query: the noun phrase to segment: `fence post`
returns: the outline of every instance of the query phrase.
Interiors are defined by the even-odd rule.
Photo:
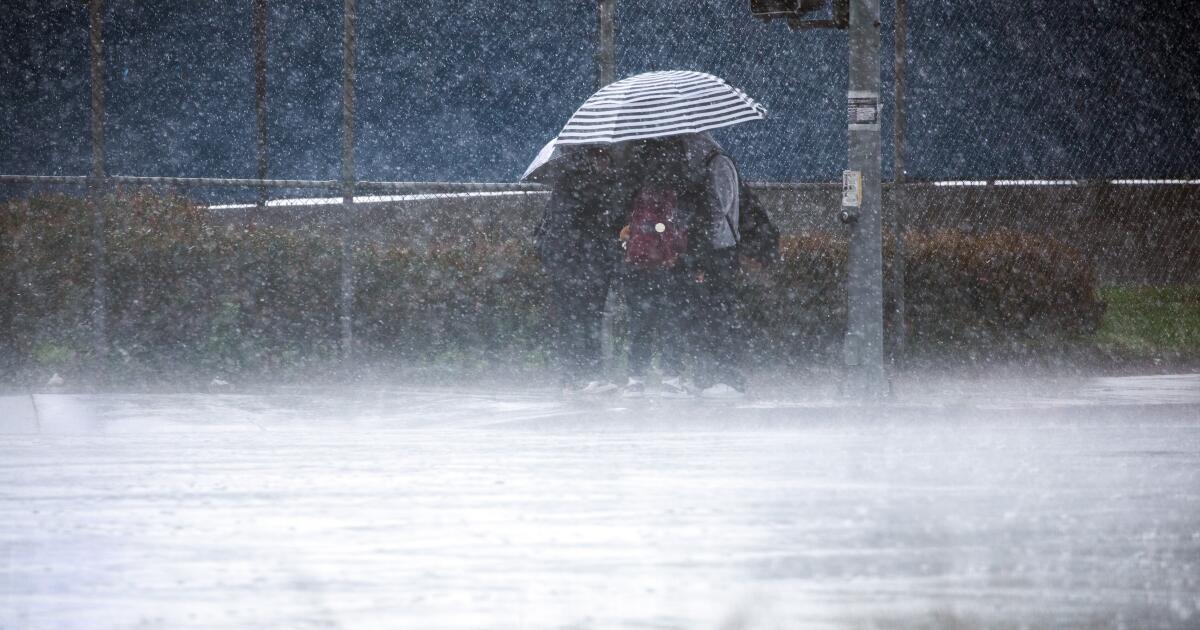
[[[105,166],[104,128],[104,72],[102,38],[102,0],[89,0],[91,93],[91,124],[92,172],[88,191],[92,202],[92,232],[91,245],[93,280],[93,301],[91,313],[93,341],[97,359],[102,359],[107,355],[108,347],[107,322],[107,266],[105,209],[107,193]]]
[[[599,50],[597,56],[599,71],[599,88],[615,81],[615,27],[614,23],[616,4],[616,0],[599,0]]]
[[[253,23],[252,32],[254,53],[257,166],[257,176],[259,180],[266,180],[268,173],[268,143],[266,99],[267,95],[267,0],[253,0]],[[260,211],[265,207],[267,192],[266,186],[259,186],[256,206]]]
[[[352,323],[354,290],[354,232],[354,203],[353,199],[355,186],[354,148],[355,90],[355,0],[344,0],[343,73],[342,167],[341,172],[342,194],[340,286],[340,303],[341,347],[343,359],[349,360],[353,353],[353,330]]]
[[[598,50],[596,57],[598,68],[598,83],[597,90],[615,81],[615,28],[614,24],[616,0],[598,0]],[[611,368],[614,354],[613,324],[617,298],[615,291],[611,286],[606,294],[603,312],[601,320],[600,339],[602,357],[607,367]]]
[[[905,161],[906,110],[904,96],[904,81],[906,69],[906,26],[907,0],[895,0],[894,119],[894,157],[893,172],[894,184],[891,197],[891,208],[893,247],[892,290],[894,298],[892,341],[892,364],[901,367],[904,363],[907,335],[905,280],[906,271],[905,250],[905,237],[907,229],[906,210],[907,197],[904,186],[906,176]]]
[[[17,337],[18,313],[25,298],[23,293],[20,289],[22,276],[20,265],[14,264],[10,267],[0,269],[0,290],[5,295],[10,296],[6,305],[0,305],[0,380],[14,382],[25,358],[19,353]],[[8,230],[0,230],[0,260],[11,259],[15,262],[17,251],[15,234]]]

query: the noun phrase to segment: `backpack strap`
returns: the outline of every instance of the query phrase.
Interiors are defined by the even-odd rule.
[[[735,190],[738,197],[738,206],[739,224],[741,220],[741,215],[744,204],[742,197],[742,179],[735,159],[720,148],[715,148],[704,157],[703,166],[702,193],[710,214],[715,211],[720,211],[725,222],[728,227],[736,245],[741,239],[741,231],[739,225],[734,223],[728,213],[724,212],[724,208],[716,207],[719,200],[716,190],[712,190],[711,170],[715,160],[720,157],[727,159],[733,168],[735,180]]]

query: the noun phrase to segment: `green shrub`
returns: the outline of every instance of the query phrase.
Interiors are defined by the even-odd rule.
[[[906,238],[905,295],[910,342],[917,348],[982,349],[997,353],[1025,353],[1042,346],[1073,340],[1097,330],[1104,311],[1096,290],[1096,277],[1093,267],[1076,249],[1050,238],[1001,230],[980,235],[943,231]]]
[[[1164,358],[1181,357],[1200,358],[1200,287],[1108,287],[1100,291],[1108,307],[1103,325],[1095,337],[1100,348],[1110,355],[1138,358]]]
[[[1104,309],[1097,297],[1095,275],[1090,265],[1078,252],[1059,241],[1032,235],[1003,231],[979,235],[945,231],[905,237],[905,309],[910,353],[935,355],[949,350],[1005,356],[1036,351],[1038,346],[1053,346],[1096,330]],[[781,240],[781,262],[765,274],[747,273],[742,298],[755,331],[754,351],[767,357],[805,360],[829,355],[839,349],[847,320],[845,284],[847,241],[823,235],[788,235]],[[892,281],[894,251],[885,248],[885,327],[890,334],[895,303]]]
[[[10,366],[15,362],[30,362],[38,366],[62,367],[77,363],[90,344],[88,334],[92,296],[90,253],[91,226],[87,221],[88,207],[73,198],[55,196],[8,202],[0,215],[0,268],[4,299],[0,300],[1,352],[7,360],[0,364]]]
[[[103,209],[107,223],[108,327],[112,358],[126,375],[139,378],[169,377],[192,371],[204,373],[280,372],[331,359],[339,352],[340,245],[335,234],[268,227],[245,229],[213,224],[203,209],[180,197],[137,193],[120,195]],[[356,347],[367,356],[417,362],[481,353],[485,357],[537,354],[545,334],[542,280],[535,261],[518,243],[423,244],[419,247],[365,242],[354,248],[355,289],[354,322]],[[55,196],[11,202],[4,207],[3,237],[7,246],[0,253],[11,298],[0,305],[9,344],[1,350],[26,366],[71,372],[88,361],[92,347],[90,307],[92,300],[91,234],[93,205],[77,199]]]
[[[779,262],[762,272],[743,271],[741,296],[751,331],[751,355],[775,360],[806,361],[815,358],[823,358],[840,345],[846,327],[847,307],[844,279],[847,259],[847,248],[845,242],[826,235],[787,235],[781,238]]]
[[[111,360],[130,378],[153,379],[198,374],[268,372],[275,375],[332,359],[339,351],[340,244],[329,231],[260,227],[251,229],[214,224],[204,209],[181,197],[144,193],[121,194],[102,208],[107,221],[108,313]],[[355,273],[354,331],[357,347],[367,359],[419,363],[453,360],[538,359],[545,356],[548,331],[545,281],[527,243],[483,237],[471,241],[401,242],[365,241],[353,249]],[[906,242],[906,292],[910,343],[920,353],[951,349],[994,352],[1027,351],[1034,346],[1073,338],[1096,329],[1101,312],[1091,268],[1077,252],[1053,240],[1010,232],[975,235],[941,232],[910,236]],[[0,358],[28,367],[71,372],[91,358],[92,205],[58,195],[9,202],[3,208],[1,260],[7,299],[0,303],[0,319],[6,335]],[[823,360],[840,346],[846,320],[846,241],[822,235],[789,235],[782,240],[782,262],[763,273],[744,273],[741,290],[749,322],[751,351],[762,360]]]
[[[545,335],[545,287],[535,259],[519,243],[503,242],[460,245],[436,244],[420,248],[377,245],[359,250],[356,262],[358,277],[355,312],[356,326],[365,347],[376,354],[415,358],[479,349],[489,356],[515,352],[524,354],[538,350]]]

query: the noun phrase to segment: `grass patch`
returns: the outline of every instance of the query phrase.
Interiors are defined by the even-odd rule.
[[[1100,289],[1100,297],[1108,305],[1101,326],[1094,337],[1097,345],[1108,353],[1139,357],[1178,356],[1193,358],[1200,357],[1200,287],[1108,287]]]

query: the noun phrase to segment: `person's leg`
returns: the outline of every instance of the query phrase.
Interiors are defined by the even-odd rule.
[[[575,323],[574,319],[576,310],[573,283],[565,276],[554,274],[550,276],[551,314],[551,348],[555,368],[558,372],[563,386],[573,388],[578,386],[579,373],[574,359],[575,353],[573,346]]]
[[[585,383],[592,378],[587,369],[588,356],[587,352],[588,336],[588,324],[590,317],[588,310],[588,304],[584,297],[583,289],[586,286],[577,275],[566,286],[569,295],[563,297],[568,305],[566,352],[567,371],[578,382]]]
[[[611,273],[599,263],[590,268],[587,276],[581,284],[579,297],[581,304],[580,309],[584,333],[581,340],[580,351],[580,367],[590,380],[605,380],[603,373],[603,362],[601,338],[605,306],[611,281]]]
[[[741,391],[745,391],[745,380],[742,370],[744,342],[744,333],[741,311],[737,289],[737,261],[730,253],[719,265],[708,281],[709,317],[707,332],[710,366],[708,374],[713,383],[723,383]]]
[[[682,271],[673,270],[664,275],[660,318],[661,358],[664,380],[683,376],[691,353],[692,337],[691,333],[693,306],[692,301],[690,275]]]
[[[628,362],[630,377],[643,379],[649,367],[653,346],[653,299],[652,284],[646,272],[632,271],[625,276],[626,301],[629,317],[629,351]]]
[[[570,380],[580,388],[579,392],[586,395],[605,394],[614,391],[619,388],[602,374],[598,336],[604,296],[596,297],[599,292],[597,278],[588,275],[585,269],[572,276],[572,281],[566,284],[564,291],[568,293],[561,298],[567,306],[567,313],[564,319],[565,333],[565,369]]]
[[[713,300],[714,312],[720,315],[714,318],[713,339],[714,378],[720,383],[724,383],[739,391],[745,391],[745,377],[743,371],[745,332],[742,321],[742,309],[739,305],[737,279],[737,269],[728,269],[716,275],[713,291]]]
[[[714,324],[716,317],[710,277],[706,277],[705,282],[693,284],[691,298],[692,310],[690,337],[690,347],[693,354],[696,384],[702,390],[716,383],[714,348],[712,340]]]

